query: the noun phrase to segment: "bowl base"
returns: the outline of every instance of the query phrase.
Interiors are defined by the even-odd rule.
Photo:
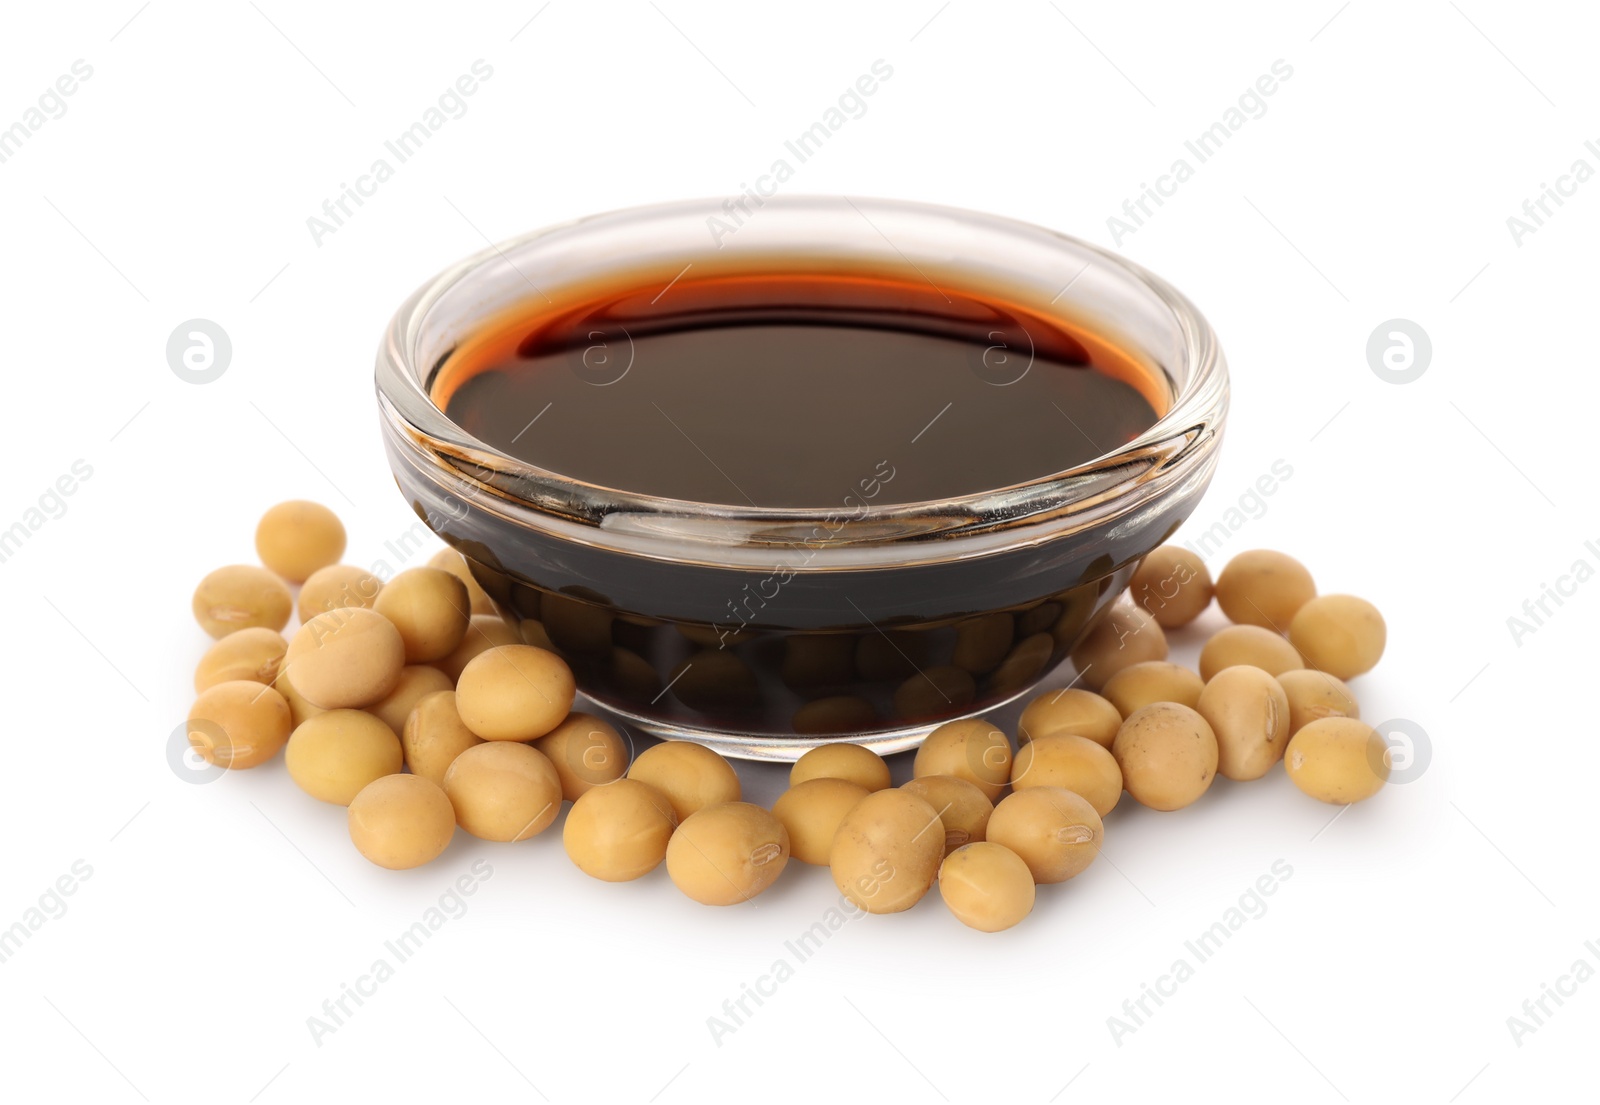
[[[641,715],[580,693],[579,698],[598,711],[619,718],[655,739],[687,741],[703,745],[730,759],[791,764],[813,748],[836,743],[857,744],[883,756],[914,750],[935,729],[949,722],[983,716],[1007,705],[1032,692],[1051,675],[1055,668],[1042,673],[1038,679],[1002,699],[986,702],[983,707],[952,717],[890,729],[877,729],[862,733],[798,734],[750,734],[694,725],[683,721]]]

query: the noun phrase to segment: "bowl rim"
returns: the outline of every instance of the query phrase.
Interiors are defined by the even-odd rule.
[[[1125,445],[1077,466],[1008,486],[934,500],[837,507],[767,507],[674,499],[594,484],[514,458],[465,432],[432,401],[425,382],[443,358],[421,363],[418,348],[423,322],[444,297],[493,266],[514,265],[509,256],[558,233],[637,220],[722,211],[723,199],[680,200],[625,208],[551,224],[472,253],[425,282],[402,303],[385,330],[376,358],[375,381],[382,426],[392,463],[407,463],[436,484],[455,503],[584,544],[630,554],[727,566],[783,566],[806,571],[849,569],[985,555],[1112,524],[1137,512],[1173,487],[1209,479],[1226,418],[1229,391],[1226,362],[1216,335],[1194,304],[1164,279],[1109,249],[1025,221],[943,205],[856,197],[784,194],[766,199],[765,205],[799,211],[844,199],[859,212],[954,220],[967,229],[1030,236],[1106,267],[1150,293],[1171,318],[1184,358],[1182,383],[1165,414]]]

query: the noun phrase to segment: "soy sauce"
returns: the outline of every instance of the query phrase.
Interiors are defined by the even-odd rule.
[[[453,421],[492,447],[549,471],[612,489],[697,502],[767,507],[835,507],[866,479],[893,470],[876,505],[945,499],[1012,486],[1075,467],[1122,446],[1157,421],[1160,395],[1145,372],[1102,342],[1095,348],[1059,323],[1009,304],[920,283],[854,276],[693,280],[690,273],[670,287],[614,289],[562,310],[504,321],[450,358],[435,384],[434,397]]]

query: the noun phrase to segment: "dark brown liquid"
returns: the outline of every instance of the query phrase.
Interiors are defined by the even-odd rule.
[[[940,500],[1019,484],[1075,467],[1120,447],[1157,421],[1157,412],[1138,386],[1149,380],[1107,347],[1097,356],[1058,323],[1004,304],[922,285],[857,277],[681,281],[667,289],[627,289],[539,319],[510,320],[446,362],[434,394],[453,421],[494,448],[556,473],[609,488],[690,501],[768,507],[833,507],[871,484],[878,488],[873,505]]]
[[[452,419],[486,443],[550,471],[620,490],[720,504],[836,508],[841,518],[890,503],[935,500],[1035,480],[1111,452],[1154,423],[1170,399],[1154,373],[1103,339],[997,299],[936,288],[926,281],[860,274],[694,279],[692,269],[668,287],[592,289],[509,313],[467,336],[434,372],[431,396]],[[569,660],[585,693],[621,713],[658,726],[719,727],[759,736],[872,733],[972,713],[1017,694],[1054,665],[1124,584],[1139,557],[1170,533],[1194,505],[1199,485],[1100,535],[933,563],[818,572],[756,570],[628,555],[514,523],[496,511],[468,509],[401,463],[400,484],[417,513],[466,556],[481,582],[531,643],[549,644]]]

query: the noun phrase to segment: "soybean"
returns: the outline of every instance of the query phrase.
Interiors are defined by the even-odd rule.
[[[409,869],[428,863],[442,853],[448,845],[456,828],[453,809],[448,798],[436,783],[416,775],[392,774],[372,781],[360,790],[350,802],[347,817],[349,835],[357,850],[372,863],[393,870]]]
[[[566,662],[552,652],[526,645],[506,645],[490,648],[468,662],[457,683],[457,707],[462,719],[476,735],[491,741],[527,741],[549,734],[569,713],[577,690],[572,673]]]
[[[1287,696],[1275,678],[1262,669],[1246,665],[1224,668],[1206,684],[1195,709],[1212,729],[1218,746],[1218,772],[1227,778],[1240,781],[1261,778],[1282,757],[1289,737],[1290,712]]]
[[[461,673],[470,661],[489,649],[503,645],[530,643],[524,641],[519,631],[513,628],[502,618],[495,614],[481,615],[474,614],[469,620],[467,629],[459,645],[448,655],[434,662],[434,666],[442,671],[454,681],[459,680]]]
[[[1283,553],[1270,550],[1252,550],[1235,555],[1217,578],[1215,590],[1218,603],[1230,620],[1238,624],[1262,627],[1281,633],[1286,631],[1297,611],[1318,593],[1311,574],[1301,562]]]
[[[198,623],[213,638],[221,638],[240,630],[258,626],[279,632],[287,625],[293,606],[289,589],[279,577],[263,568],[250,565],[233,565],[216,569],[201,580],[192,597],[192,611]]]
[[[833,841],[839,825],[847,813],[871,792],[857,783],[839,778],[819,777],[801,781],[782,794],[773,805],[772,812],[784,826],[789,835],[791,854],[798,861],[812,865],[825,866],[829,864]]]
[[[1215,776],[1219,758],[1218,741],[1208,722],[1196,710],[1177,704],[1157,703],[1137,711],[1124,722],[1111,749],[1122,772],[1125,789],[1139,802],[1155,810],[1170,811],[1186,807],[1207,791]]]
[[[1106,747],[1110,747],[1124,717],[1111,702],[1099,694],[1075,687],[1043,693],[1032,700],[1024,710],[1018,722],[1018,740],[1021,745],[1035,738],[1057,732],[1072,733],[1086,737]]]
[[[200,660],[194,675],[194,690],[199,693],[222,682],[244,680],[270,685],[276,680],[289,644],[279,632],[263,627],[254,627],[229,634],[215,642]]]
[[[297,603],[297,612],[302,623],[330,610],[354,607],[371,608],[382,589],[382,583],[374,575],[356,566],[344,564],[334,564],[316,570],[305,581],[301,588]]]
[[[877,711],[871,702],[859,696],[843,695],[825,697],[808,702],[797,708],[790,724],[798,735],[843,735],[871,728],[877,720]]]
[[[302,790],[318,800],[346,807],[365,786],[384,776],[400,773],[404,763],[400,740],[385,722],[371,714],[356,709],[333,709],[308,719],[291,733],[285,755],[289,775]]]
[[[998,804],[988,825],[987,842],[1009,848],[1024,861],[1037,884],[1064,882],[1085,870],[1098,854],[1104,835],[1102,819],[1086,799],[1060,787],[1040,786],[1017,791]]]
[[[406,663],[425,664],[448,657],[460,644],[466,634],[471,613],[466,587],[459,578],[442,569],[423,567],[401,572],[382,588],[371,608],[390,620],[399,632],[405,645]]]
[[[665,857],[668,873],[675,885],[692,899],[705,905],[726,906],[750,900],[773,884],[786,865],[790,852],[790,839],[782,823],[770,812],[755,804],[731,802],[704,807],[682,821],[669,841]]]
[[[930,775],[908,781],[900,788],[923,799],[937,812],[944,830],[946,855],[967,843],[984,840],[988,824],[993,812],[993,804],[983,791],[969,781],[952,775]]]
[[[983,932],[998,932],[1014,926],[1031,913],[1035,901],[1036,887],[1032,873],[1024,860],[1010,849],[991,842],[978,842],[961,846],[944,859],[938,874],[940,895],[953,915],[965,925]]]
[[[574,801],[595,787],[609,784],[623,777],[629,765],[630,750],[622,735],[609,722],[586,712],[572,712],[556,728],[534,743],[534,747],[546,755],[556,770],[564,799]]]
[[[1286,694],[1289,710],[1289,733],[1291,737],[1307,724],[1324,717],[1343,717],[1360,718],[1359,703],[1350,688],[1341,680],[1325,672],[1299,669],[1282,673],[1276,678]]]
[[[405,661],[405,648],[398,630],[384,616],[361,607],[328,611],[301,626],[289,643],[284,668],[299,693],[311,704],[327,709],[362,707],[379,701],[394,689]]]
[[[811,779],[822,778],[844,779],[856,783],[868,791],[884,790],[891,785],[889,766],[882,757],[862,746],[844,743],[820,745],[804,753],[791,768],[790,781],[791,787]]]
[[[974,701],[977,691],[976,681],[969,672],[957,666],[941,666],[926,669],[905,679],[894,693],[893,702],[896,715],[903,720],[912,721],[929,719],[961,711]]]
[[[402,736],[405,725],[415,706],[424,698],[435,693],[451,690],[453,685],[449,677],[437,669],[426,665],[404,666],[394,688],[383,698],[367,707],[368,711],[386,723],[397,736]]]
[[[888,789],[867,795],[845,815],[836,832],[830,855],[830,872],[839,890],[862,910],[875,914],[897,913],[913,906],[928,892],[944,856],[945,834],[939,814],[927,801],[903,789]]]
[[[1208,682],[1220,671],[1231,666],[1248,665],[1260,668],[1275,676],[1305,666],[1303,659],[1293,645],[1280,634],[1264,627],[1252,625],[1233,625],[1220,630],[1210,638],[1202,648],[1198,663],[1201,678]]]
[[[551,762],[533,747],[515,742],[490,741],[465,749],[446,770],[443,786],[456,812],[457,823],[468,832],[483,839],[501,842],[523,841],[545,830],[559,814],[562,800],[559,779]]]
[[[947,722],[933,730],[918,749],[913,764],[913,776],[953,775],[973,783],[992,801],[997,798],[1010,778],[1012,754],[1009,740],[1001,730],[980,717]]]
[[[1351,718],[1329,717],[1309,723],[1290,739],[1285,757],[1286,772],[1297,787],[1310,796],[1326,803],[1344,805],[1370,798],[1382,789],[1389,776],[1390,764],[1386,743],[1378,733],[1361,721]]]
[[[1128,716],[1144,706],[1163,701],[1174,702],[1194,707],[1206,683],[1198,674],[1180,665],[1162,661],[1147,661],[1124,669],[1110,679],[1103,689],[1104,697],[1110,701],[1122,717]]]
[[[417,702],[404,724],[401,739],[405,762],[412,772],[441,785],[451,763],[464,751],[483,742],[461,720],[455,706],[455,691],[442,690],[425,696]]]
[[[234,680],[218,683],[201,692],[187,716],[188,739],[197,754],[210,763],[224,768],[241,769],[256,767],[275,756],[289,738],[291,729],[291,714],[288,704],[276,690],[253,681]]]
[[[664,860],[677,822],[666,796],[647,784],[623,778],[590,788],[574,802],[563,828],[563,845],[571,861],[589,876],[609,882],[631,881],[651,872]]]
[[[276,574],[292,582],[304,582],[317,570],[338,562],[346,547],[346,532],[338,517],[326,507],[315,502],[295,500],[280,503],[270,508],[259,521],[255,535],[256,549],[263,563]]]
[[[668,741],[645,750],[635,758],[627,773],[627,777],[652,785],[666,795],[680,824],[701,809],[715,805],[737,803],[741,797],[740,781],[736,770],[718,753],[695,743],[683,741]]]
[[[454,549],[446,547],[435,554],[428,562],[428,567],[444,570],[459,578],[467,589],[471,613],[475,616],[492,615],[497,613],[493,601],[476,578],[462,555]]]
[[[1371,670],[1382,656],[1386,642],[1386,625],[1376,606],[1365,600],[1351,595],[1328,595],[1313,599],[1300,608],[1289,627],[1290,641],[1304,658],[1307,666],[1342,679],[1348,679]]]
[[[1011,782],[1014,791],[1041,786],[1060,787],[1084,797],[1102,818],[1115,807],[1124,791],[1121,770],[1113,754],[1103,746],[1085,737],[1061,733],[1038,738],[1021,747],[1013,764]]]

